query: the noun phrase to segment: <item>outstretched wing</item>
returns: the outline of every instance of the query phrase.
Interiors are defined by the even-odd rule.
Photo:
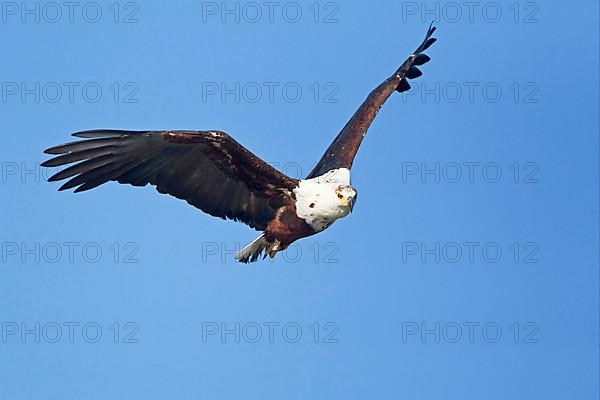
[[[407,80],[417,78],[423,74],[417,67],[431,60],[428,56],[422,53],[436,41],[432,36],[437,28],[430,26],[424,40],[411,56],[406,60],[394,74],[373,90],[348,122],[329,147],[319,162],[307,178],[313,178],[321,175],[332,169],[341,168],[350,169],[359,147],[370,125],[385,102],[394,91],[403,92],[409,90],[411,87]]]
[[[298,181],[283,174],[257,157],[224,132],[216,131],[139,131],[94,130],[74,133],[73,136],[87,139],[56,146],[46,150],[47,154],[60,155],[43,163],[46,168],[74,164],[50,177],[48,181],[57,181],[70,178],[59,190],[77,187],[75,192],[89,190],[109,181],[116,181],[136,186],[155,185],[159,192],[169,194],[183,200],[213,216],[241,221],[258,230],[264,230],[280,206],[290,200],[291,192],[297,185]]]

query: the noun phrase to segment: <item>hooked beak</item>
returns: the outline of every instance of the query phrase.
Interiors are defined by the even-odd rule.
[[[350,208],[350,213],[352,213],[354,207],[355,201],[356,200],[352,197],[351,196],[348,200],[348,204]]]

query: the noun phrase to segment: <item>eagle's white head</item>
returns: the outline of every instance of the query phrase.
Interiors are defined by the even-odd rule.
[[[335,189],[335,194],[338,200],[340,208],[344,211],[346,216],[350,211],[351,212],[356,202],[357,196],[357,192],[352,186],[348,185],[340,185]]]

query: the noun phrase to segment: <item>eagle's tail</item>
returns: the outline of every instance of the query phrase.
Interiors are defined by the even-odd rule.
[[[243,263],[255,262],[261,255],[264,252],[268,251],[270,244],[267,240],[263,234],[241,250],[235,255],[235,259]],[[265,253],[265,258],[267,254]]]

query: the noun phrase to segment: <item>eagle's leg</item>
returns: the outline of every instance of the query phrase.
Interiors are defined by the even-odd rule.
[[[284,250],[288,246],[283,246],[280,240],[276,239],[274,241],[270,243],[267,252],[270,258],[274,258],[277,252]]]
[[[262,254],[266,259],[266,255],[273,259],[277,253],[286,250],[292,243],[301,238],[309,236],[317,233],[304,220],[298,217],[295,211],[293,204],[291,207],[282,207],[275,216],[269,223],[262,235],[236,254],[235,258],[242,263],[255,262]]]

